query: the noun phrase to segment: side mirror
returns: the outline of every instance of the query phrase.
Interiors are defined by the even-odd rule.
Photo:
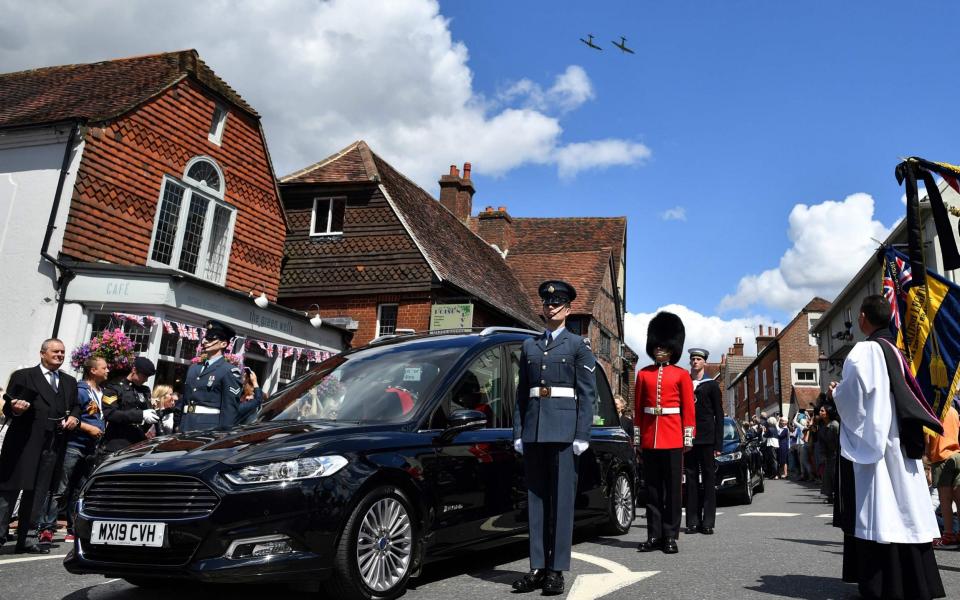
[[[461,409],[453,411],[447,420],[447,426],[437,439],[438,442],[444,443],[448,443],[454,439],[457,435],[463,432],[481,429],[487,425],[487,415],[481,411]]]

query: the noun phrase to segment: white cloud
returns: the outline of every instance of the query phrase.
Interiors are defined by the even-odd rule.
[[[788,236],[792,244],[780,259],[779,266],[761,273],[744,276],[739,282],[735,293],[725,296],[720,303],[720,311],[757,306],[764,306],[793,314],[816,295],[832,300],[877,249],[877,242],[885,239],[891,229],[874,219],[874,200],[869,194],[855,193],[840,201],[827,201],[811,206],[801,204],[795,205],[789,216]]]
[[[554,83],[549,89],[545,90],[538,84],[528,79],[523,79],[514,83],[501,93],[500,98],[503,102],[519,102],[525,107],[536,110],[550,110],[569,111],[577,108],[587,101],[595,97],[592,84],[586,72],[581,66],[571,65],[560,75],[555,79]]]
[[[554,153],[554,158],[557,162],[561,178],[572,178],[579,172],[590,169],[601,168],[617,165],[621,166],[641,164],[651,156],[651,150],[644,144],[615,139],[605,139],[596,141],[577,143],[572,143],[558,149]]]
[[[742,338],[745,345],[744,354],[748,356],[756,354],[755,338],[758,325],[782,327],[782,325],[765,316],[753,316],[742,318],[726,319],[716,316],[704,315],[685,306],[676,304],[669,304],[649,313],[627,313],[625,317],[625,336],[627,344],[640,355],[639,364],[643,365],[651,363],[645,352],[647,327],[650,320],[657,312],[668,311],[678,315],[684,323],[685,331],[685,350],[694,347],[706,348],[710,353],[709,362],[719,362],[722,354],[726,353],[737,337]],[[686,351],[683,358],[678,364],[686,367],[688,363]]]
[[[676,206],[665,211],[660,214],[662,220],[668,221],[670,220],[685,221],[687,220],[685,207],[680,206]]]
[[[448,20],[440,14],[437,0],[393,0],[378,2],[351,0],[293,0],[282,3],[171,0],[164,2],[124,2],[117,0],[91,0],[81,3],[59,0],[37,3],[0,0],[0,71],[83,62],[191,48],[260,112],[277,171],[282,175],[312,163],[358,139],[365,139],[378,153],[427,189],[436,189],[436,181],[450,163],[472,161],[475,173],[499,175],[527,164],[553,164],[567,178],[585,169],[637,164],[650,154],[646,147],[628,140],[602,140],[566,145],[560,120],[545,109],[572,110],[594,97],[593,85],[583,68],[569,65],[542,94],[543,106],[508,105],[492,107],[474,87],[467,46],[452,38]]]

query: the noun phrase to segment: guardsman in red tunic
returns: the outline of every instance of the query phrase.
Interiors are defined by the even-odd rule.
[[[684,326],[680,318],[672,313],[659,312],[648,325],[646,352],[656,363],[640,370],[637,375],[635,397],[636,404],[635,421],[639,431],[647,498],[646,515],[648,540],[639,545],[638,550],[644,552],[660,550],[668,554],[679,552],[676,541],[679,532],[681,519],[681,481],[683,452],[692,447],[695,428],[695,407],[692,381],[688,371],[675,365],[681,357],[685,334]]]

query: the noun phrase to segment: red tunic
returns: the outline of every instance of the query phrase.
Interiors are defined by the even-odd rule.
[[[696,424],[693,387],[691,377],[686,370],[674,365],[661,366],[651,365],[640,370],[637,375],[635,394],[635,424],[639,428],[641,439],[641,449],[674,449],[683,447],[683,428],[688,427],[694,428]],[[659,403],[661,409],[680,410],[679,414],[648,414],[644,409],[648,407],[655,409]],[[658,399],[658,376],[661,370],[660,381],[660,391]]]

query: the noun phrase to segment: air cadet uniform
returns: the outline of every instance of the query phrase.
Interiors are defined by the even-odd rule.
[[[647,498],[646,515],[648,540],[639,545],[638,550],[645,552],[660,550],[670,554],[678,552],[676,541],[681,521],[681,473],[684,448],[692,447],[695,419],[692,381],[688,371],[675,365],[681,356],[684,340],[684,325],[678,316],[667,312],[659,312],[649,323],[645,352],[655,361],[655,348],[660,347],[670,351],[670,361],[645,367],[637,373],[635,397],[636,406],[635,417],[640,436]]]
[[[514,583],[514,590],[531,591],[542,586],[546,593],[561,593],[563,588],[562,571],[569,570],[577,479],[577,455],[588,446],[596,398],[595,359],[587,340],[562,328],[523,342],[514,417],[514,445],[523,455],[528,492],[530,562],[531,573]],[[576,296],[575,288],[563,282],[549,281],[540,285],[539,294],[546,304],[569,304]]]
[[[187,432],[210,429],[227,429],[239,424],[241,419],[240,398],[242,387],[241,371],[225,359],[222,352],[204,362],[190,367],[186,375],[182,400],[182,416],[179,423],[179,432]],[[235,330],[221,322],[212,320],[207,323],[206,338],[220,340],[229,342],[235,335]]]
[[[686,533],[691,534],[695,533],[714,534],[716,507],[716,479],[717,465],[715,452],[723,451],[723,414],[721,394],[719,383],[702,373],[701,379],[693,380],[696,421],[696,432],[692,448],[684,456],[684,464],[686,484]],[[706,349],[693,348],[688,351],[691,359],[700,356],[705,362],[710,354]],[[699,485],[702,481],[702,493]]]
[[[103,415],[106,426],[102,441],[102,449],[108,453],[118,451],[130,445],[146,439],[146,432],[155,421],[149,422],[145,421],[145,411],[151,412],[151,389],[145,385],[133,383],[128,377],[104,385],[102,401],[103,407]],[[134,370],[146,379],[155,374],[155,365],[145,357],[137,357],[134,361]]]

